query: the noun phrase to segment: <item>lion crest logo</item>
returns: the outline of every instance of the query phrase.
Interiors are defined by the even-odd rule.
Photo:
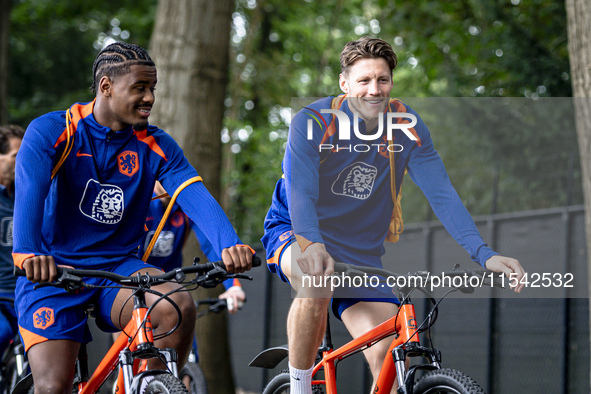
[[[377,174],[377,168],[362,162],[357,162],[348,166],[340,172],[332,187],[332,192],[337,195],[341,195],[363,200],[368,198],[371,194]]]
[[[5,246],[12,247],[13,243],[13,217],[5,217],[0,220],[0,245]]]
[[[89,217],[98,222],[106,224],[116,224],[121,220],[124,209],[124,195],[122,189],[116,185],[102,184],[92,179],[87,182],[87,183],[80,205],[80,210],[85,216]]]
[[[155,243],[150,256],[155,257],[167,257],[171,255],[173,251],[175,238],[175,234],[170,231],[162,231],[159,236]],[[147,249],[154,235],[155,231],[150,231],[147,236],[145,242],[144,249]]]
[[[126,150],[117,156],[118,167],[120,172],[125,175],[130,177],[134,175],[139,169],[139,165],[138,154],[132,151]]]
[[[54,312],[52,308],[42,307],[37,310],[33,315],[33,323],[35,328],[42,329],[46,329],[54,323]]]

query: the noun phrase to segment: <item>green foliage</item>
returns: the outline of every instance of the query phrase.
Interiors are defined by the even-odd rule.
[[[226,143],[226,170],[223,177],[229,199],[228,212],[244,242],[256,242],[262,234],[262,224],[277,179],[282,175],[281,162],[287,136],[292,98],[338,95],[339,53],[346,42],[368,34],[391,42],[400,59],[394,75],[393,97],[399,97],[419,111],[431,131],[434,142],[462,199],[473,214],[541,208],[580,201],[580,178],[572,114],[569,99],[531,107],[545,97],[571,97],[564,2],[560,0],[502,0],[418,1],[352,0],[287,2],[276,0],[237,0],[232,35],[230,82],[222,140]],[[91,66],[98,49],[108,37],[122,38],[120,30],[130,32],[126,40],[147,47],[154,22],[157,0],[107,2],[31,0],[16,1],[11,16],[9,108],[10,122],[26,125],[31,119],[53,109],[62,109],[74,102],[90,100]],[[423,221],[431,212],[420,190],[408,179],[404,183],[403,214],[406,222]],[[521,97],[518,105],[503,107],[500,101],[486,102],[492,97]],[[461,96],[474,99],[442,99]]]
[[[92,82],[92,64],[105,39],[109,37],[119,40],[127,40],[147,47],[152,29],[156,0],[107,2],[92,2],[81,0],[58,2],[47,0],[29,0],[17,2],[14,6],[11,15],[9,99],[9,122],[26,126],[33,118],[50,111],[66,108],[73,103],[93,100],[93,96],[89,89]]]
[[[437,148],[461,197],[473,214],[541,208],[580,201],[579,173],[568,170],[578,167],[572,112],[568,99],[559,104],[562,123],[534,115],[523,117],[517,112],[542,97],[566,97],[571,96],[564,3],[558,0],[512,1],[463,0],[455,2],[422,0],[410,2],[377,0],[283,2],[276,0],[238,0],[233,31],[231,97],[232,107],[227,116],[228,142],[241,151],[234,155],[235,166],[231,178],[231,216],[246,242],[256,241],[262,233],[262,218],[269,205],[275,181],[281,176],[280,157],[287,135],[288,122],[277,120],[278,109],[289,108],[292,97],[318,97],[338,94],[339,53],[346,42],[366,34],[383,38],[392,44],[399,58],[399,65],[394,74],[393,96],[403,98],[419,111],[431,131]],[[406,222],[421,221],[430,216],[430,209],[420,190],[408,179],[404,184],[403,214]],[[499,117],[500,101],[487,108],[478,97],[512,97],[522,97],[518,107],[502,113],[510,117],[506,121]],[[248,139],[240,140],[237,131],[246,126],[251,128]],[[445,100],[440,97],[475,97],[470,101]],[[458,124],[454,112],[468,117]],[[254,105],[250,111],[243,106],[249,101]],[[437,97],[441,99],[416,100],[420,97]],[[572,191],[570,195],[565,185],[573,183]],[[543,105],[533,112],[549,108]],[[554,127],[544,127],[544,121]]]

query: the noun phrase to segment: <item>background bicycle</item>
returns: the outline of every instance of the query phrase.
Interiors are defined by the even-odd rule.
[[[8,347],[4,352],[1,359],[0,372],[0,394],[7,394],[11,393],[17,383],[29,373],[28,367],[28,363],[25,357],[24,347],[21,342],[19,335],[17,333],[11,341]],[[14,299],[7,297],[0,297],[0,302],[14,303]]]
[[[196,341],[194,341],[194,345],[189,355],[189,357],[186,363],[179,373],[179,377],[188,388],[190,394],[208,394],[207,384],[203,373],[199,365],[199,360]],[[232,302],[232,298],[225,299],[215,298],[208,298],[201,300],[195,301],[198,311],[197,318],[203,317],[210,313],[219,313],[229,309],[228,303]],[[242,308],[242,304],[238,304],[238,309]],[[208,306],[204,309],[199,307],[202,306]]]

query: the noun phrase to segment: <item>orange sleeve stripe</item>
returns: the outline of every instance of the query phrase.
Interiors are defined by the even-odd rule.
[[[35,254],[12,253],[14,264],[17,268],[23,269],[23,264],[26,259],[30,258],[35,256]]]
[[[233,280],[232,287],[242,287],[241,284],[237,278],[234,278]]]
[[[157,143],[153,136],[148,136],[147,133],[147,129],[146,129],[139,131],[135,131],[134,133],[138,139],[140,141],[147,144],[152,151],[153,151],[160,156],[165,160],[168,161],[165,154]]]
[[[19,326],[19,330],[21,335],[22,336],[25,347],[25,352],[29,352],[28,351],[33,345],[47,341],[49,339],[29,331]]]
[[[256,254],[255,250],[251,247],[248,245],[242,244],[238,244],[235,246],[241,247],[245,247],[249,249],[253,255]]]
[[[310,241],[304,237],[296,234],[295,237],[297,242],[300,247],[300,248],[303,253],[306,249],[308,247],[314,242]]]
[[[74,132],[76,132],[77,126],[79,121],[83,118],[87,117],[92,113],[95,101],[93,101],[84,105],[78,104],[73,104],[71,112]],[[64,130],[54,145],[56,149],[59,144],[67,139],[67,129]]]

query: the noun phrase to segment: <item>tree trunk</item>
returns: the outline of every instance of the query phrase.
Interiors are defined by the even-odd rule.
[[[588,278],[589,290],[591,294],[591,3],[587,0],[566,0],[568,31],[568,44],[576,121],[578,141],[582,171],[582,179],[584,196],[586,237],[588,264]],[[591,303],[590,305],[590,318],[591,316]]]
[[[0,0],[0,125],[8,124],[8,110],[7,103],[8,93],[7,89],[8,77],[8,59],[10,20],[10,15],[12,4],[12,0]]]
[[[157,66],[158,76],[156,103],[151,116],[151,122],[170,133],[183,149],[186,156],[204,179],[204,183],[218,202],[220,197],[221,159],[221,132],[223,123],[225,94],[228,76],[228,55],[231,25],[231,17],[235,3],[230,0],[186,0],[180,1],[160,0],[150,47],[150,53]],[[196,328],[200,363],[212,393],[235,393],[230,361],[226,318],[224,314],[198,319]],[[192,242],[183,250],[187,261],[197,255],[196,242]],[[195,296],[200,298],[208,296],[218,297],[222,289],[218,288],[210,292],[200,288]]]

